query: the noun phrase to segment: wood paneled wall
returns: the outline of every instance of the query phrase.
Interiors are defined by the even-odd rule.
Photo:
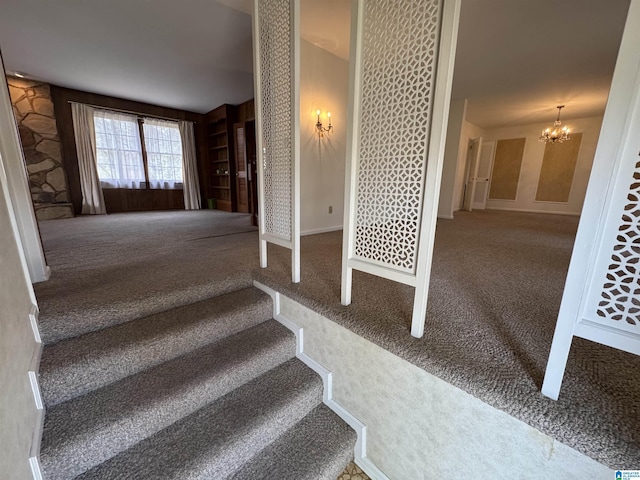
[[[255,119],[254,98],[236,106],[236,122],[245,122],[250,121]]]
[[[81,213],[82,196],[80,186],[80,181],[70,102],[78,102],[108,108],[131,111],[144,115],[156,116],[179,120],[193,121],[198,161],[200,165],[207,154],[207,148],[205,138],[205,130],[204,115],[195,113],[97,94],[51,85],[51,94],[54,105],[57,124],[62,145],[64,167],[67,174],[69,195],[76,215]],[[118,209],[131,206],[130,210],[184,208],[183,200],[180,207],[176,206],[176,194],[182,195],[182,191],[159,190],[152,192],[141,190],[132,190],[125,194],[121,193],[105,192],[105,200],[108,208],[111,202],[112,211],[123,211]]]
[[[108,213],[135,211],[167,210],[176,209],[184,209],[184,201],[183,190],[147,189],[130,189],[104,188],[103,193]]]

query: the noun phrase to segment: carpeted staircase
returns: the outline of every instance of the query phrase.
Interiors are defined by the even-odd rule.
[[[40,385],[47,408],[41,455],[42,468],[46,480],[71,479],[335,479],[353,457],[355,432],[322,403],[322,380],[295,357],[295,336],[273,318],[271,297],[251,287],[112,326],[45,346],[40,371]]]

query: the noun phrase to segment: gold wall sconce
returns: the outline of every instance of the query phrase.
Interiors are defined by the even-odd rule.
[[[321,121],[320,116],[321,111],[316,109],[317,120],[316,127],[316,131],[319,137],[320,138],[324,137],[328,133],[332,132],[333,128],[331,121],[331,113],[327,111],[328,127],[324,127]]]

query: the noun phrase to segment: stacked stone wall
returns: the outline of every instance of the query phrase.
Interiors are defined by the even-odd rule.
[[[32,199],[39,218],[63,217],[72,216],[72,210],[68,203],[69,198],[66,175],[63,165],[61,144],[57,128],[53,104],[48,84],[30,80],[7,76],[11,101],[18,126],[24,153]]]

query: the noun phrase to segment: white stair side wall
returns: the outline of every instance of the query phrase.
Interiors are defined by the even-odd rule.
[[[22,158],[22,152],[9,97],[6,80],[3,75],[0,84],[0,252],[0,316],[0,383],[2,390],[0,397],[0,471],[6,479],[41,478],[38,463],[44,411],[37,381],[42,346],[37,325],[38,308],[32,285],[32,280],[44,280],[45,278],[32,278],[29,267],[36,265],[27,261],[37,259],[37,249],[42,253],[39,241],[28,257],[25,250],[24,228],[29,228],[26,223],[19,224],[20,212],[16,212],[11,193],[26,185],[26,172]],[[16,176],[19,172],[22,176],[16,185]],[[37,228],[30,233],[38,235]],[[43,269],[35,269],[43,275]],[[8,174],[13,169],[14,177]],[[27,237],[26,244],[30,243]]]

